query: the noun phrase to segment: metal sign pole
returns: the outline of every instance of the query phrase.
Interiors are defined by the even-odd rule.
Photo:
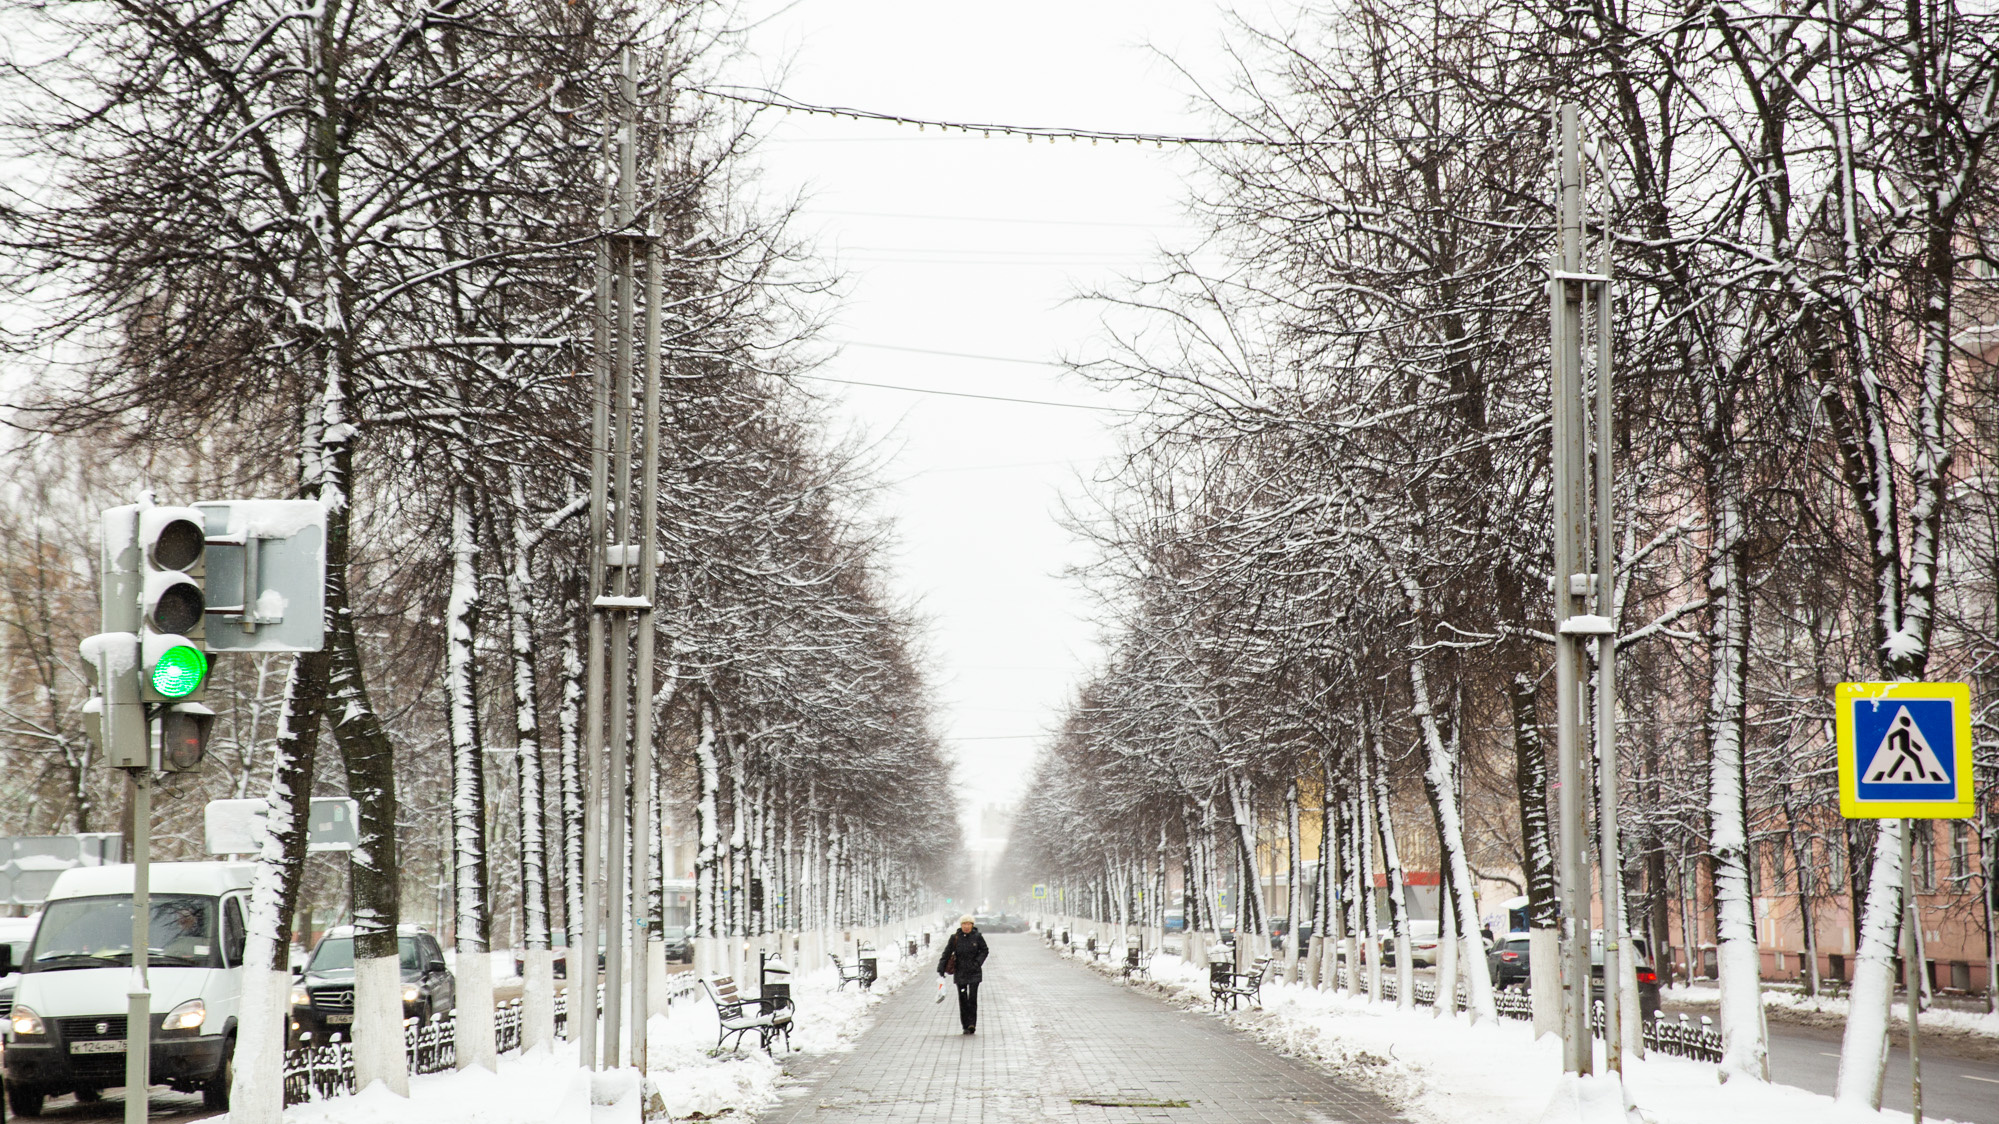
[[[1582,564],[1588,541],[1584,529],[1584,437],[1580,403],[1580,296],[1565,277],[1576,273],[1580,264],[1579,163],[1576,109],[1565,103],[1557,111],[1560,190],[1558,239],[1550,276],[1554,519],[1554,617],[1557,628],[1558,872],[1561,894],[1564,1070],[1587,1074],[1592,1068],[1589,1027],[1590,970],[1589,953],[1590,892],[1583,855],[1584,841],[1582,768],[1581,637],[1563,628],[1578,608],[1577,578],[1587,581]]]
[[[1904,980],[1907,991],[1907,1009],[1911,1079],[1913,1124],[1923,1124],[1923,1109],[1920,1071],[1918,1023],[1921,983],[1920,946],[1916,927],[1919,923],[1913,871],[1913,819],[1904,819],[1902,844],[1903,890],[1906,904],[1904,926]]]
[[[150,1075],[150,995],[148,974],[150,929],[149,861],[152,775],[150,768],[127,769],[132,811],[133,876],[132,915],[132,969],[128,998],[124,1124],[144,1124],[148,1115]]]

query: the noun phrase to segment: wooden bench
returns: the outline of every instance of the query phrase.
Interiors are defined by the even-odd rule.
[[[1273,961],[1271,957],[1259,957],[1253,961],[1248,972],[1236,972],[1228,962],[1218,962],[1210,965],[1210,984],[1211,1000],[1217,1008],[1226,1000],[1233,1011],[1241,1001],[1248,1000],[1261,1007],[1261,988]]]
[[[769,999],[740,997],[733,977],[721,977],[702,981],[716,1006],[720,1025],[717,1050],[734,1038],[739,1049],[743,1035],[753,1031],[759,1034],[759,1047],[769,1053],[772,1041],[782,1036],[789,1051],[789,1032],[792,1024],[793,1004],[789,998]]]
[[[829,957],[832,961],[839,975],[838,989],[843,990],[846,983],[851,982],[857,983],[862,989],[871,990],[871,980],[866,974],[858,958],[850,964],[842,960],[837,954],[829,953]]]

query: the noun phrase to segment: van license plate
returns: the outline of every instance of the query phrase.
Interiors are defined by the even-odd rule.
[[[127,1043],[123,1040],[104,1040],[102,1041],[89,1041],[71,1042],[70,1049],[71,1054],[100,1054],[125,1053]]]
[[[354,1017],[352,1013],[330,1013],[325,1016],[325,1022],[330,1025],[345,1024],[351,1024]]]

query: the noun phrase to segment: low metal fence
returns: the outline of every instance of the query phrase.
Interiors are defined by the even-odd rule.
[[[355,1093],[352,1043],[342,1032],[334,1032],[326,1042],[316,1042],[308,1032],[285,1053],[283,1080],[286,1106]],[[447,1014],[421,1024],[414,1018],[404,1020],[405,1046],[410,1074],[417,1075],[443,1072],[456,1067],[455,1017]],[[496,1003],[495,1016],[496,1046],[499,1052],[520,1048],[522,1015],[519,998]],[[554,996],[555,1033],[559,1038],[565,1031],[567,1019],[567,993]]]
[[[1710,1016],[1701,1015],[1696,1022],[1684,1013],[1671,1017],[1661,1010],[1644,1023],[1642,1039],[1647,1049],[1672,1056],[1718,1064],[1723,1056],[1720,1031]],[[1532,1000],[1526,992],[1512,989],[1495,989],[1495,1004],[1500,1016],[1530,1022],[1533,1017]],[[1435,1006],[1436,986],[1428,980],[1417,980],[1414,988],[1417,1004]],[[1604,1038],[1604,1007],[1601,999],[1592,1003],[1591,1023],[1593,1036]],[[1380,982],[1381,998],[1392,1001],[1398,994],[1398,981],[1385,971]],[[1348,970],[1342,965],[1338,971],[1338,987],[1346,987]],[[1458,994],[1462,1004],[1465,993],[1461,984]]]
[[[346,1036],[336,1031],[327,1042],[314,1042],[308,1033],[286,1052],[283,1074],[286,1105],[355,1093],[352,1047]],[[414,1019],[405,1019],[405,1044],[411,1075],[435,1073],[456,1068],[455,1017],[446,1015],[421,1024]],[[496,1050],[503,1053],[521,1046],[522,1001],[517,998],[496,1003],[495,1018]],[[701,996],[699,981],[688,973],[667,983],[668,1006]],[[558,1038],[566,1037],[568,1017],[567,992],[554,996],[554,1034]],[[601,1016],[603,1008],[603,983],[598,984],[596,1009]]]

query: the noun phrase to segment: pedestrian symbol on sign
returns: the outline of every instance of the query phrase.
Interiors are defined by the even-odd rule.
[[[1917,784],[1947,782],[1950,776],[1910,714],[1907,706],[1902,706],[1898,711],[1871,758],[1864,774],[1868,783]]]
[[[1962,818],[1975,814],[1969,687],[1963,683],[1877,682],[1839,684],[1834,695],[1834,712],[1841,815],[1850,818]]]

